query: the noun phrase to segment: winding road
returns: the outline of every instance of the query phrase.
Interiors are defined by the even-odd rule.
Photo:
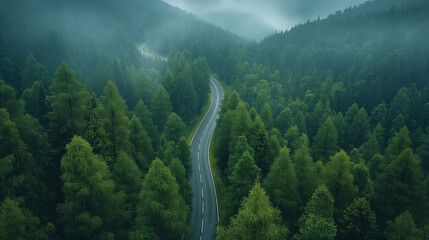
[[[188,240],[211,240],[217,222],[219,218],[219,214],[216,190],[209,160],[209,147],[219,114],[221,101],[224,95],[221,87],[217,80],[210,76],[210,86],[212,94],[212,101],[208,112],[200,124],[191,141],[192,164],[193,168],[191,179],[191,184],[194,193],[193,200],[193,208],[190,220],[190,225],[194,227],[193,231]]]

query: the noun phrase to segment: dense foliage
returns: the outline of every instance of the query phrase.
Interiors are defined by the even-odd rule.
[[[192,206],[192,191],[189,181],[192,171],[190,148],[187,137],[208,102],[210,69],[217,73],[226,91],[212,146],[224,192],[220,192],[221,219],[214,237],[218,239],[413,239],[426,239],[429,234],[429,48],[425,41],[429,38],[429,4],[423,0],[415,0],[392,7],[389,0],[377,0],[333,14],[326,19],[312,21],[266,38],[259,43],[246,43],[237,37],[157,0],[131,0],[124,4],[114,0],[93,1],[19,0],[0,3],[0,239],[179,239],[189,234],[188,219]],[[137,47],[142,44],[168,58],[142,56]]]

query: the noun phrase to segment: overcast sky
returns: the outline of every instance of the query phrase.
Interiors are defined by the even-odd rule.
[[[367,0],[163,0],[172,5],[176,6],[190,12],[198,17],[222,27],[227,30],[252,39],[259,39],[276,31],[286,30],[299,23],[305,22],[309,19],[315,19],[319,16],[323,18],[336,11],[341,10],[350,6],[359,5]]]

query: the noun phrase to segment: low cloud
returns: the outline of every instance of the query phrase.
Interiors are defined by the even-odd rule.
[[[190,12],[200,18],[220,26],[226,29],[252,39],[259,39],[267,35],[276,31],[288,30],[295,25],[306,21],[309,19],[323,18],[339,10],[365,2],[365,0],[266,0],[262,1],[258,0],[163,0],[172,5],[176,6]]]

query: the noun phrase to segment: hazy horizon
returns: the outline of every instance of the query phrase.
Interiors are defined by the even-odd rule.
[[[264,1],[250,0],[163,0],[169,4],[175,6],[193,14],[204,20],[247,38],[257,40],[275,32],[287,30],[296,25],[319,17],[324,18],[330,14],[343,9],[366,2],[366,0],[329,0],[325,1],[307,0],[268,0]]]

